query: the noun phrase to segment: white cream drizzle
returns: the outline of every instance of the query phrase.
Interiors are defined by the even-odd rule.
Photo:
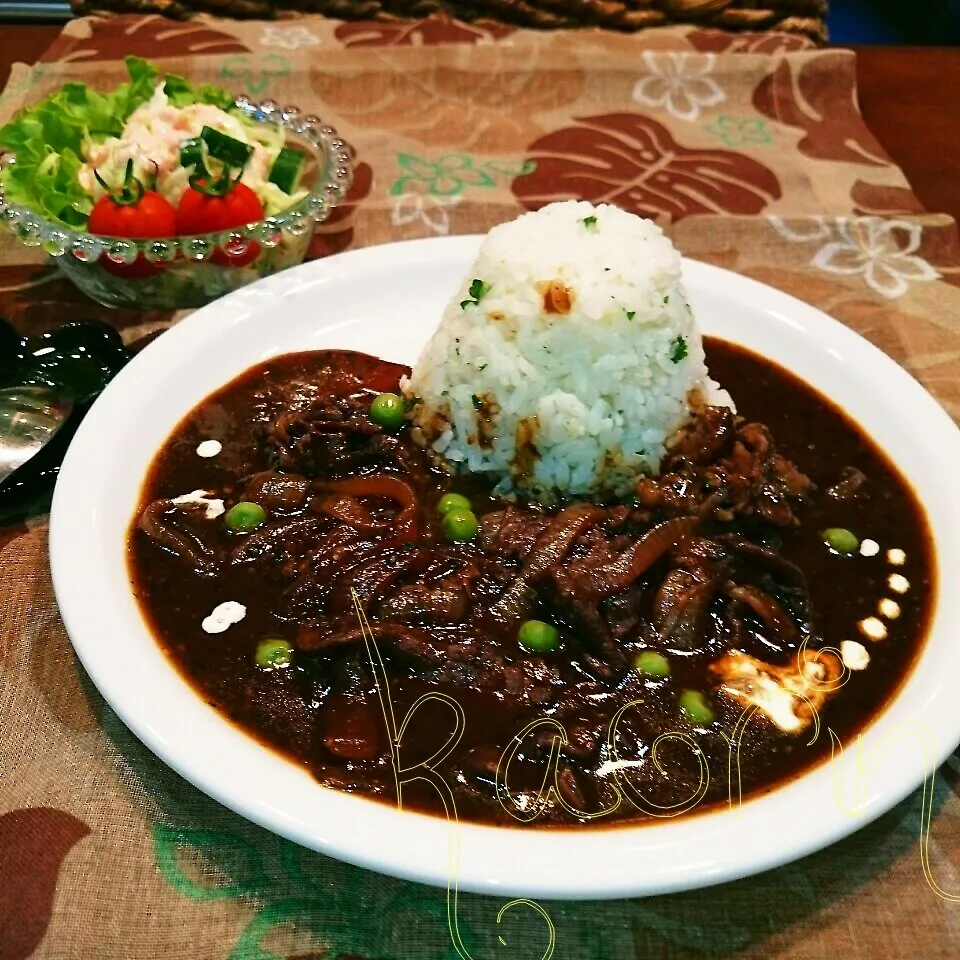
[[[871,616],[858,622],[857,627],[864,636],[873,641],[880,641],[886,638],[887,634],[887,627],[879,618]]]
[[[888,583],[890,589],[897,593],[902,594],[906,593],[910,589],[910,584],[906,577],[900,574],[894,573],[889,576]]]
[[[201,442],[196,449],[197,455],[202,458],[212,458],[217,456],[222,450],[222,443],[215,439],[209,439]]]
[[[212,634],[224,633],[230,626],[243,620],[246,615],[247,607],[235,601],[225,601],[217,606],[208,617],[202,621],[202,627],[205,632]]]
[[[199,489],[176,498],[171,499],[171,503],[179,505],[201,505],[206,507],[205,514],[206,518],[210,519],[214,519],[222,515],[225,511],[224,501],[221,499],[212,499],[208,497],[209,491],[201,489]]]
[[[797,733],[807,727],[813,719],[813,710],[818,710],[831,691],[825,684],[840,677],[842,668],[836,656],[822,653],[819,660],[806,660],[803,674],[796,663],[786,667],[777,667],[738,651],[730,651],[709,669],[721,679],[720,691],[745,705],[754,705],[780,729],[787,733]]]
[[[895,600],[888,598],[882,598],[878,604],[878,612],[888,619],[895,619],[899,617],[901,612],[901,608]]]
[[[862,670],[866,668],[870,661],[869,653],[863,645],[856,641],[843,640],[840,647],[841,657],[845,666],[850,670]]]
[[[874,540],[868,538],[863,540],[860,545],[860,554],[865,557],[874,557],[880,552],[880,545]]]

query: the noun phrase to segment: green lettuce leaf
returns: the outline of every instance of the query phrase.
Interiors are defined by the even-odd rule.
[[[67,82],[54,93],[20,113],[0,129],[0,149],[14,152],[17,162],[3,170],[1,181],[6,198],[71,228],[84,228],[92,207],[92,197],[78,184],[77,175],[83,161],[83,146],[88,139],[99,140],[121,136],[127,120],[136,109],[151,99],[162,74],[153,65],[141,58],[129,56],[125,59],[129,80],[108,94],[102,94],[82,83]],[[168,75],[164,77],[165,91],[176,107],[198,102],[210,103],[225,109],[232,105],[234,97],[225,91],[209,85],[193,87],[182,77]]]
[[[169,74],[165,76],[164,91],[173,106],[182,107],[195,103],[204,103],[211,104],[224,110],[230,109],[234,103],[234,96],[226,90],[210,84],[203,84],[199,86],[193,86],[184,78],[177,75]]]

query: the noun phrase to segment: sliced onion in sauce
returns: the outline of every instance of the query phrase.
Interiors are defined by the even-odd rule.
[[[645,533],[633,545],[622,552],[609,564],[589,571],[589,592],[593,601],[601,600],[625,590],[644,574],[651,566],[682,540],[695,532],[700,522],[699,517],[681,517],[667,520],[653,527]],[[577,584],[577,590],[583,590],[584,584]]]
[[[361,531],[375,533],[389,533],[391,542],[396,543],[411,542],[418,536],[420,525],[420,512],[415,493],[409,485],[396,477],[381,474],[373,476],[350,478],[323,484],[326,495],[320,505],[322,511]],[[400,504],[400,512],[394,517],[385,521],[376,520],[368,508],[360,501],[360,497],[378,497],[388,499]]]

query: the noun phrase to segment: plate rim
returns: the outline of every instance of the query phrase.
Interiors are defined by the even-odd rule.
[[[82,459],[99,422],[110,408],[152,363],[164,364],[195,337],[194,330],[230,327],[244,322],[274,297],[292,295],[309,286],[368,272],[386,258],[398,265],[431,262],[438,253],[455,259],[472,254],[483,237],[468,235],[403,241],[361,248],[301,265],[237,291],[191,314],[142,350],[105,390],[79,429],[65,460],[52,502],[49,537],[54,590],[73,648],[95,685],[128,729],[168,766],[218,802],[267,829],[326,854],[379,872],[440,886],[447,885],[447,874],[430,865],[405,864],[326,838],[308,837],[278,810],[272,816],[197,772],[196,762],[171,753],[168,742],[153,729],[145,728],[135,708],[105,676],[94,646],[88,640],[78,643],[73,635],[87,630],[77,622],[81,605],[69,558],[75,530],[76,487],[82,484]],[[459,874],[458,889],[496,895],[510,894],[569,899],[593,899],[666,893],[699,888],[753,874],[796,859],[824,847],[868,824],[911,793],[920,784],[910,779],[900,790],[890,790],[853,825],[833,819],[831,828],[754,856],[748,864],[727,864],[701,875],[682,871],[649,887],[624,879],[582,887],[564,880],[525,878],[519,886],[506,876],[485,871]],[[942,430],[950,426],[960,456],[960,433],[945,411],[908,372],[870,343],[832,317],[789,294],[720,267],[684,258],[684,280],[692,271],[727,296],[753,295],[776,302],[783,310],[813,316],[835,336],[875,362],[895,367],[904,385],[908,380]],[[677,824],[604,827],[599,830],[527,830],[467,824],[459,826],[461,849],[464,835],[470,836],[469,850],[491,841],[491,835],[517,839],[535,855],[542,853],[547,839],[562,833],[572,853],[581,857],[595,838],[629,834],[642,836]],[[384,821],[378,829],[405,828],[416,819],[433,834],[444,827],[442,819],[410,811],[399,812],[384,803],[351,796],[357,815]],[[752,809],[795,788],[826,763],[764,796],[746,800],[744,806]],[[289,768],[295,766],[259,743],[243,730],[220,718],[236,736]],[[938,766],[952,750],[953,734],[936,749]],[[705,823],[727,815],[717,811],[698,814],[686,821]],[[906,688],[904,684],[870,728],[876,727]],[[167,664],[196,701],[203,702],[170,662]],[[145,622],[141,624],[150,644],[162,653]],[[916,672],[926,652],[926,645],[912,672]],[[346,795],[314,785],[342,799]],[[960,712],[955,736],[960,740]],[[937,557],[938,583],[943,586]],[[339,801],[329,806],[346,809]]]

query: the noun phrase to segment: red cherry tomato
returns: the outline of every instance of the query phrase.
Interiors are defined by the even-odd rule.
[[[119,189],[112,190],[97,176],[101,183],[108,191],[95,205],[88,219],[87,230],[92,234],[108,237],[147,239],[173,237],[176,232],[176,213],[172,205],[159,194],[146,188],[132,173],[133,164],[131,159],[127,165],[123,183]],[[134,279],[152,276],[163,270],[165,264],[148,262],[141,252],[134,262],[128,264],[115,262],[104,254],[99,262],[103,269],[119,277]]]
[[[245,184],[237,182],[212,181],[194,178],[182,197],[176,212],[177,232],[182,235],[192,235],[223,231],[261,220],[264,214],[263,208],[255,193]],[[210,262],[237,267],[249,264],[259,256],[261,245],[250,239],[247,246],[242,252],[234,254],[220,247],[210,256]]]

